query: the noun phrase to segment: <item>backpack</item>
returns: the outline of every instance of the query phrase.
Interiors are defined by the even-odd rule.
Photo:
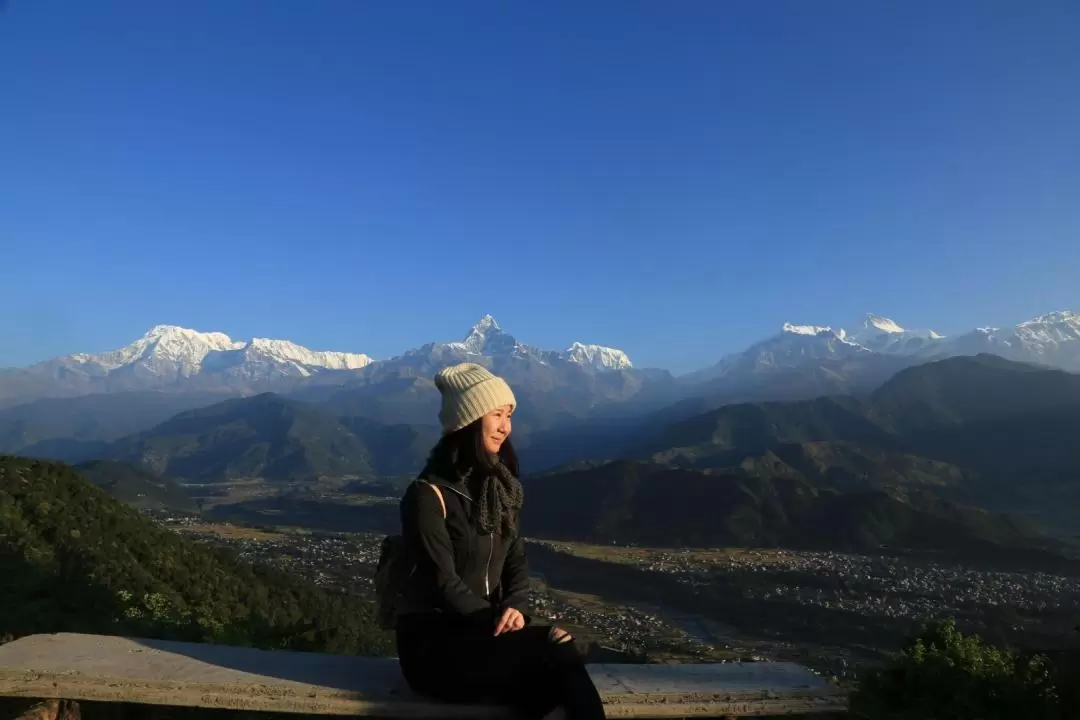
[[[409,564],[404,539],[401,535],[388,535],[381,543],[380,554],[375,575],[375,582],[377,613],[377,621],[381,628],[391,630],[395,628],[397,618],[400,613],[405,586],[415,570],[415,564]],[[445,501],[441,491],[437,485],[421,480],[435,492],[441,506],[444,520],[447,514]]]

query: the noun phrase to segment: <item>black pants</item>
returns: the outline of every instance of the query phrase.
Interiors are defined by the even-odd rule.
[[[556,644],[549,637],[550,627],[533,625],[495,637],[491,627],[471,625],[446,616],[406,616],[399,621],[397,643],[401,666],[406,680],[414,691],[439,700],[464,703],[490,700],[513,707],[528,720],[537,720],[561,705],[571,720],[600,720],[605,717],[602,701],[579,655],[571,642]]]

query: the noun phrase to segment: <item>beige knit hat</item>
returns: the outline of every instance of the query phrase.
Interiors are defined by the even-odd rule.
[[[449,434],[465,427],[497,408],[507,405],[516,408],[516,399],[510,387],[503,379],[496,376],[481,365],[470,363],[463,363],[442,369],[435,376],[434,381],[442,396],[442,404],[439,416],[444,434]]]

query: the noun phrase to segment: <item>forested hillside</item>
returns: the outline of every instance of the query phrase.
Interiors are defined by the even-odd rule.
[[[35,632],[71,631],[133,634],[341,653],[382,654],[392,647],[387,636],[376,628],[370,603],[320,589],[306,581],[266,567],[249,565],[224,551],[207,548],[157,526],[85,479],[68,465],[0,455],[0,608],[0,637],[9,638]]]

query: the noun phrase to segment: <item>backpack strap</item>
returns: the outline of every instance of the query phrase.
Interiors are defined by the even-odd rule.
[[[445,521],[447,514],[447,510],[445,500],[441,490],[438,485],[424,480],[420,481],[429,486],[435,493],[442,509],[442,514]]]

